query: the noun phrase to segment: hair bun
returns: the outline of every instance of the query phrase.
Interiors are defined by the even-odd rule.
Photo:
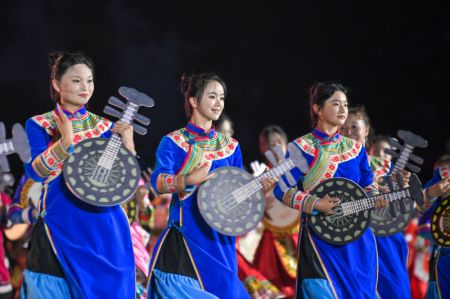
[[[187,73],[183,73],[181,78],[180,85],[181,92],[184,94],[188,91],[191,80],[191,76]]]
[[[49,54],[49,66],[52,67],[57,64],[60,59],[64,56],[64,52],[60,51],[55,51]]]

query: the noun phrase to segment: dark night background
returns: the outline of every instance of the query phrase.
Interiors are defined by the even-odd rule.
[[[185,124],[182,96],[179,91],[179,79],[184,71],[216,71],[226,80],[229,90],[225,111],[234,120],[236,137],[241,143],[245,165],[256,159],[261,159],[257,145],[259,129],[271,123],[282,125],[291,140],[310,131],[306,94],[308,87],[316,81],[338,80],[351,88],[350,105],[365,104],[377,133],[395,135],[398,129],[410,130],[429,140],[429,148],[414,151],[426,160],[420,175],[423,181],[430,179],[434,162],[445,150],[445,143],[449,137],[450,23],[450,10],[446,1],[401,2],[394,1],[378,2],[309,1],[303,4],[298,1],[147,1],[83,1],[9,1],[2,4],[0,23],[0,86],[2,102],[0,120],[6,123],[8,138],[14,122],[24,123],[30,116],[52,110],[53,104],[49,98],[49,78],[48,55],[53,50],[80,50],[92,57],[96,65],[96,90],[89,106],[91,111],[100,115],[109,96],[117,94],[118,86],[131,86],[155,98],[156,107],[141,111],[152,119],[148,136],[136,136],[137,149],[143,167],[153,166],[155,150],[161,137]],[[9,159],[17,181],[22,172],[20,161],[16,155]]]

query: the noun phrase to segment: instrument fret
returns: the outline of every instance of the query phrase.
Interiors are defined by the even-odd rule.
[[[225,209],[228,211],[232,209],[237,205],[244,201],[244,200],[250,196],[263,188],[261,181],[262,178],[277,178],[287,171],[291,169],[295,166],[294,162],[290,159],[289,159],[274,168],[254,179],[248,183],[239,188],[233,192],[231,198],[223,201],[226,206]],[[230,201],[232,202],[230,205]],[[235,199],[235,201],[232,200]]]

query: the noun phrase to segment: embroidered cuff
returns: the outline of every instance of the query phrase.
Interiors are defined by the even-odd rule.
[[[304,200],[303,201],[303,210],[305,213],[315,215],[319,213],[319,211],[315,210],[314,207],[318,199],[316,196],[307,194]]]
[[[157,188],[159,193],[176,193],[184,192],[186,188],[185,183],[185,175],[178,175],[160,174],[157,179]]]
[[[73,151],[74,148],[72,144],[67,150],[62,144],[62,140],[61,139],[54,144],[37,157],[35,159],[32,163],[32,166],[37,175],[43,178],[49,176],[52,171],[57,168],[59,164],[65,160]]]
[[[297,187],[293,188],[292,188],[285,192],[282,198],[282,202],[287,206],[293,208],[294,208],[293,200],[294,198],[295,193],[299,190],[298,189]]]
[[[284,194],[283,199],[283,203],[288,206],[306,213],[315,215],[319,212],[314,210],[314,206],[318,198],[315,196],[299,190],[296,188],[291,188]]]
[[[368,196],[373,196],[379,194],[379,192],[375,186],[374,184],[369,184],[371,185],[367,185],[364,189]]]

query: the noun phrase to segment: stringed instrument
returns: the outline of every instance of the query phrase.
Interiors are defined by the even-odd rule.
[[[77,144],[72,154],[64,163],[64,176],[66,184],[73,194],[81,200],[89,204],[97,206],[111,206],[118,205],[132,198],[138,186],[141,171],[136,157],[123,145],[120,135],[113,133],[111,138],[95,138],[83,140]],[[121,112],[109,106],[105,106],[104,113],[120,118],[122,122],[132,125],[135,132],[144,136],[148,130],[132,121],[135,120],[144,125],[150,124],[150,119],[137,113],[140,106],[153,107],[155,102],[147,95],[129,87],[119,87],[119,94],[127,100],[126,104],[119,99],[111,96],[108,103],[122,110]]]
[[[437,243],[441,246],[445,247],[450,248],[450,194],[447,193],[440,198],[440,201],[436,208],[431,217],[431,232],[432,236]],[[446,182],[450,183],[449,167],[444,167],[442,174],[443,178],[445,178]]]
[[[202,184],[199,188],[197,197],[198,205],[201,215],[208,224],[217,231],[225,235],[233,236],[242,235],[255,228],[262,219],[264,212],[264,195],[262,191],[263,187],[261,183],[261,178],[278,178],[285,174],[290,184],[295,185],[295,181],[289,172],[292,168],[297,167],[304,170],[308,165],[300,150],[294,144],[288,145],[289,158],[285,159],[283,155],[280,155],[281,161],[277,166],[255,178],[247,172],[237,167],[221,167],[213,171],[214,176]],[[280,180],[280,186],[284,184],[284,180]],[[270,156],[270,150],[265,154]]]
[[[344,245],[357,239],[362,236],[371,223],[371,212],[375,205],[376,198],[380,196],[386,200],[390,204],[410,198],[417,201],[423,201],[423,195],[421,183],[416,174],[412,174],[410,178],[408,187],[404,187],[401,175],[396,178],[400,188],[391,192],[378,194],[374,196],[367,196],[363,188],[351,180],[343,178],[332,178],[322,182],[312,189],[310,193],[320,198],[327,196],[340,198],[340,203],[333,209],[336,214],[328,215],[319,212],[317,215],[307,215],[305,223],[323,240],[329,243],[337,245]]]
[[[397,159],[389,175],[381,178],[381,183],[387,186],[390,191],[397,190],[398,184],[392,179],[402,172],[405,168],[414,173],[418,173],[421,169],[412,163],[413,162],[418,165],[422,164],[424,160],[412,153],[415,147],[424,148],[428,147],[428,142],[420,136],[416,135],[409,131],[399,130],[397,133],[398,137],[404,142],[402,145],[394,139],[388,140],[393,149],[384,149],[385,153]],[[370,226],[376,236],[389,236],[405,230],[414,213],[414,204],[412,198],[406,198],[403,200],[394,202],[385,208],[372,210],[372,214]],[[418,198],[419,202],[417,202],[420,206],[424,204],[422,199]]]

